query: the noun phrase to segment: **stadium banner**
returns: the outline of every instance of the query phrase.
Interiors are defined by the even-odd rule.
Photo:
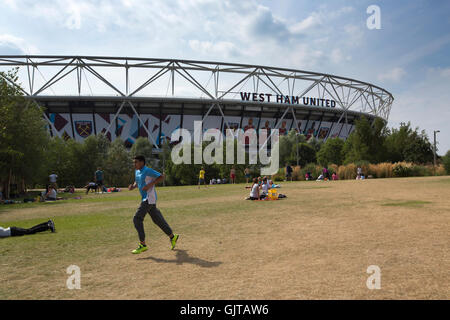
[[[158,116],[150,114],[141,114],[140,117],[142,122],[140,127],[139,130],[139,136],[147,138],[149,138],[157,143],[159,142],[160,128],[160,121]],[[147,129],[150,134],[150,137],[148,136]],[[161,122],[164,126],[164,121],[161,121]],[[170,118],[169,121],[170,123]],[[146,128],[147,130],[144,129]]]
[[[107,129],[110,125],[114,115],[113,114],[105,113],[95,113],[95,126],[97,134],[104,133],[105,133]],[[106,135],[107,139],[111,141],[115,139],[116,138],[115,131],[116,133],[116,128],[115,121],[114,121],[111,126],[109,131]]]
[[[308,121],[306,129],[304,131],[305,136],[307,141],[313,137],[314,137],[317,135],[319,127],[318,129],[318,126],[320,121],[311,120],[309,121]]]
[[[339,133],[341,129],[343,124],[341,123],[334,123],[331,130],[329,135],[328,138],[334,138],[339,137]]]
[[[72,119],[73,123],[72,123],[74,130],[74,139],[79,142],[83,142],[88,136],[96,134],[94,132],[94,124],[93,115],[91,114],[83,114],[73,113],[72,115]]]
[[[169,141],[169,143],[172,143],[177,141],[171,141],[171,136],[173,132],[179,128],[180,128],[181,122],[181,115],[176,115],[170,114],[172,115],[165,115],[162,120],[161,139],[164,141]]]
[[[291,129],[296,129],[290,126],[294,125],[293,124],[293,119],[283,119],[281,122],[280,126],[279,124],[279,134],[280,136],[287,135]]]
[[[316,138],[321,140],[325,140],[327,137],[331,127],[331,124],[333,123],[324,121],[320,124],[320,126],[317,132]]]
[[[53,132],[53,135],[59,136],[64,139],[66,140],[70,138],[73,138],[73,134],[72,129],[70,118],[70,113],[50,113],[49,116],[49,120],[52,122],[53,126],[57,131],[57,133]]]
[[[343,126],[339,136],[340,138],[345,139],[348,137],[348,134],[352,126],[351,124],[346,124],[345,122],[344,126]]]

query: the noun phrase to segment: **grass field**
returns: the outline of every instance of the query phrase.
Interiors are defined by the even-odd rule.
[[[354,181],[282,183],[280,191],[288,196],[285,200],[252,202],[242,200],[249,194],[243,185],[218,185],[199,190],[195,186],[158,188],[158,205],[168,222],[181,237],[176,250],[170,251],[168,238],[146,217],[145,225],[149,250],[141,255],[133,255],[129,252],[136,247],[138,242],[132,219],[140,200],[137,191],[125,191],[113,194],[91,194],[79,200],[0,206],[0,226],[28,227],[51,218],[56,222],[57,234],[45,233],[29,236],[0,239],[0,299],[339,299],[450,299],[450,177],[429,177]],[[81,290],[66,289],[66,267],[74,264],[81,268]],[[371,264],[381,267],[381,290],[370,290],[366,287],[367,269]]]

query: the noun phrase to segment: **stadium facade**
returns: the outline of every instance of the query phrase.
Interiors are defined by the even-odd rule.
[[[44,107],[46,120],[51,135],[81,141],[91,135],[103,133],[111,140],[121,137],[129,147],[139,137],[147,137],[157,149],[165,139],[170,139],[172,132],[181,127],[193,132],[195,121],[203,121],[203,130],[214,128],[222,130],[229,128],[279,129],[282,135],[293,129],[306,135],[307,139],[314,137],[325,140],[331,137],[347,138],[354,128],[354,121],[364,115],[371,121],[378,117],[387,122],[394,98],[388,91],[372,84],[348,78],[327,74],[273,67],[216,62],[122,57],[66,56],[0,56],[0,71],[6,71],[17,66],[21,90],[26,97]],[[2,76],[7,82],[15,83],[6,76]]]

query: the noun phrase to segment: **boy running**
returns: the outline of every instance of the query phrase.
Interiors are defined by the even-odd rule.
[[[129,186],[129,190],[132,190],[138,186],[142,199],[141,203],[135,214],[133,221],[139,237],[140,242],[139,247],[132,251],[133,254],[137,254],[149,250],[145,242],[145,235],[143,222],[147,213],[149,213],[154,223],[159,226],[164,233],[169,236],[172,250],[174,249],[179,236],[178,234],[173,234],[172,230],[156,206],[157,194],[156,196],[155,185],[164,180],[164,175],[150,168],[145,165],[145,158],[142,156],[137,156],[134,158],[135,176],[135,183]]]

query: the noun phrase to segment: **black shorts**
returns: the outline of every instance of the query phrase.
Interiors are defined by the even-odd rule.
[[[103,185],[103,180],[97,180],[96,182],[97,186],[99,186]]]

